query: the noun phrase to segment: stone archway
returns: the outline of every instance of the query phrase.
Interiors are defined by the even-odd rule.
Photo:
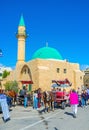
[[[29,76],[29,80],[32,80],[32,77],[30,69],[28,66],[29,65],[24,65],[21,70],[21,74],[20,72],[22,78],[24,75],[26,78],[27,74]]]
[[[22,85],[26,85],[31,86],[29,85],[33,84],[31,72],[29,67],[27,66],[29,65],[24,65],[21,70],[20,73],[20,83],[21,81]]]

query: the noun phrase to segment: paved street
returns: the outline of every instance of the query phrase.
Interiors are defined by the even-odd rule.
[[[31,107],[25,108],[21,106],[12,107],[12,111],[10,111],[11,119],[11,120],[6,123],[3,122],[2,118],[2,114],[0,114],[0,130],[89,130],[89,104],[88,107],[84,108],[80,108],[79,106],[78,110],[78,114],[77,118],[73,118],[71,113],[71,109],[72,108],[68,107],[64,110],[59,109],[55,110],[55,112],[46,113],[42,112],[43,113],[36,111],[38,110],[33,110]]]

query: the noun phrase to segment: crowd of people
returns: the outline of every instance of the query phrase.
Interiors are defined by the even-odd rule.
[[[89,99],[89,88],[87,89],[80,90],[80,89],[79,87],[77,92],[78,94],[79,106],[83,107],[83,108],[87,106]]]
[[[89,103],[89,88],[87,89],[83,89],[82,91],[79,87],[77,91],[76,92],[73,88],[70,92],[69,95],[70,104],[72,108],[73,117],[76,118],[77,114],[78,106],[83,108],[87,107],[87,106]]]
[[[66,97],[66,94],[68,98],[69,96],[68,100],[69,98],[69,102],[72,108],[73,116],[74,117],[78,116],[77,115],[77,108],[78,106],[84,108],[85,106],[86,108],[89,102],[89,89],[88,88],[86,89],[81,90],[81,88],[77,88],[79,89],[75,91],[76,90],[72,89],[68,92],[66,92],[66,89],[63,89],[63,92]],[[42,105],[43,107],[42,92],[40,88],[39,89],[34,91],[32,95],[33,99],[32,97],[33,103],[33,109],[39,109]],[[28,100],[26,94],[24,97],[24,107],[28,106],[27,105]],[[55,88],[51,91],[56,92],[57,92],[61,91],[61,88],[56,88],[55,90]]]
[[[63,89],[63,91],[64,95],[68,97],[70,105],[72,108],[73,117],[76,118],[78,109],[78,106],[84,108],[85,106],[86,108],[89,102],[89,90],[88,88],[86,89],[81,90],[79,87],[77,91],[76,91],[73,89],[72,89],[68,92],[67,93],[65,89]],[[24,97],[23,98],[23,104],[25,108],[28,107],[29,102],[28,104],[28,102],[32,100],[32,105],[33,109],[39,110],[38,109],[43,106],[44,106],[44,103],[42,97],[42,91],[39,87],[39,89],[34,91],[35,92],[32,92],[30,96],[32,96],[32,98],[29,98],[28,94],[29,95],[26,87],[22,87],[24,88],[19,92],[20,96]],[[3,117],[4,122],[6,122],[10,120],[10,116],[8,107],[7,100],[5,93],[4,92],[0,94],[0,104],[2,109]],[[53,94],[54,92],[58,92],[62,90],[59,88],[56,89],[54,89],[52,90]],[[47,91],[45,91],[46,93],[47,95]]]
[[[20,97],[24,98],[23,99],[24,104],[23,102],[25,109],[28,105],[29,107],[29,104],[32,104],[34,109],[39,109],[37,108],[41,107],[41,100],[42,102],[41,98],[42,100],[41,95],[42,97],[41,93],[41,89],[40,88],[34,91],[29,94],[26,87],[23,87],[22,91],[21,89],[19,93]],[[28,102],[33,102],[31,103]]]

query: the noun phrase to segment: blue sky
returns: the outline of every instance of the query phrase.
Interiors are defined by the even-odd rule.
[[[3,52],[3,56],[0,59],[0,64],[7,66],[13,67],[16,65],[17,57],[17,40],[15,34],[16,34],[20,19],[21,14],[23,14],[27,32],[29,36],[26,40],[26,61],[29,61],[36,50],[42,47],[46,46],[46,42],[48,42],[48,46],[57,49],[60,53],[62,55],[63,59],[68,59],[70,63],[71,62],[78,63],[83,67],[88,66],[89,64],[89,12],[89,1],[87,0],[3,0],[0,4],[0,50],[1,48]]]

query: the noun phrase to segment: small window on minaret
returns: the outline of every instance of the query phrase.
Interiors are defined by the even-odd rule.
[[[30,70],[28,68],[28,73],[30,73]]]
[[[80,80],[82,80],[82,76],[80,76]]]

